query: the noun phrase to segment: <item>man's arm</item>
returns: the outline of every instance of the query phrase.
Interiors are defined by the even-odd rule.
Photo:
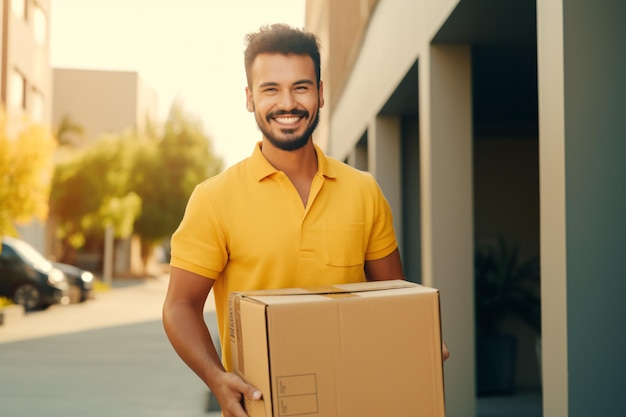
[[[392,253],[385,257],[377,260],[365,261],[364,268],[367,281],[395,280],[401,280],[405,279],[402,267],[399,250],[396,248]]]
[[[379,259],[365,262],[365,274],[368,281],[392,280],[399,279],[405,279],[403,272],[399,250],[397,249],[386,257]],[[445,342],[442,341],[442,354],[444,362],[449,358],[450,354]]]
[[[252,399],[261,399],[261,393],[253,387],[234,374],[226,372],[217,353],[210,334],[205,322],[203,312],[206,299],[213,285],[214,280],[172,266],[168,289],[163,308],[163,323],[165,331],[173,347],[181,358],[207,385],[216,397],[222,409],[224,416],[233,417],[244,417],[248,416],[241,405],[242,395]]]

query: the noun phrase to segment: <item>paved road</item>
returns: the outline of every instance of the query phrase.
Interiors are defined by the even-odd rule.
[[[161,307],[167,284],[167,275],[145,280],[115,282],[113,290],[97,294],[96,298],[83,304],[64,306],[54,306],[45,311],[27,314],[20,322],[10,326],[0,326],[0,415],[8,417],[72,417],[76,416],[105,417],[219,417],[220,412],[207,412],[208,391],[197,377],[182,363],[167,341],[160,321]],[[209,303],[205,315],[211,328],[215,327],[213,306]]]

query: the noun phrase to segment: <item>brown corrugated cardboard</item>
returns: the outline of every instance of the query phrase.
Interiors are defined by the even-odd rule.
[[[251,417],[309,416],[314,417],[439,417],[445,415],[444,406],[439,299],[438,290],[404,281],[383,281],[340,285],[328,288],[271,290],[231,294],[230,302],[230,329],[233,357],[231,369],[263,392],[263,401],[246,401],[246,410]]]

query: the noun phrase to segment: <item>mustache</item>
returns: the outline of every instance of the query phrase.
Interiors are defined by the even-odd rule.
[[[296,109],[289,111],[283,110],[279,110],[272,112],[268,113],[266,117],[267,121],[269,122],[271,118],[277,117],[280,116],[291,115],[306,118],[310,117],[309,116],[309,112],[305,110],[301,110]]]

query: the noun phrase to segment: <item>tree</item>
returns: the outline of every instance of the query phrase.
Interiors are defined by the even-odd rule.
[[[75,148],[82,144],[85,139],[85,129],[81,124],[74,122],[69,115],[64,115],[61,119],[56,129],[55,136],[60,146],[65,146]]]
[[[26,117],[19,119],[9,118],[4,111],[0,109],[0,234],[16,235],[15,225],[28,223],[34,219],[44,221],[48,214],[48,198],[50,190],[50,179],[52,171],[52,155],[56,145],[56,141],[50,132],[45,126],[30,122]]]
[[[109,226],[113,226],[115,237],[125,238],[132,234],[134,220],[139,214],[141,207],[141,201],[138,195],[130,190],[131,177],[138,152],[141,148],[140,139],[131,131],[115,136],[103,137],[93,145],[71,159],[57,165],[54,174],[50,203],[51,211],[58,223],[57,235],[74,248],[80,248],[91,238],[99,242],[102,238],[105,229]]]
[[[141,239],[144,265],[154,246],[171,235],[182,218],[188,198],[197,184],[221,171],[224,163],[212,151],[210,138],[204,133],[200,124],[185,113],[179,105],[173,105],[161,135],[154,138],[144,146],[138,157],[134,172],[132,189],[142,198],[142,210],[134,225],[135,232]]]
[[[58,224],[57,234],[63,241],[63,247],[78,249],[92,242],[101,242],[106,226],[113,225],[116,237],[124,238],[134,233],[141,239],[144,267],[154,246],[170,236],[182,218],[188,198],[197,184],[221,171],[223,162],[212,153],[210,141],[199,124],[175,105],[161,131],[152,127],[144,136],[132,131],[101,138],[94,144],[78,152],[71,158],[56,165],[50,202],[51,211]]]

